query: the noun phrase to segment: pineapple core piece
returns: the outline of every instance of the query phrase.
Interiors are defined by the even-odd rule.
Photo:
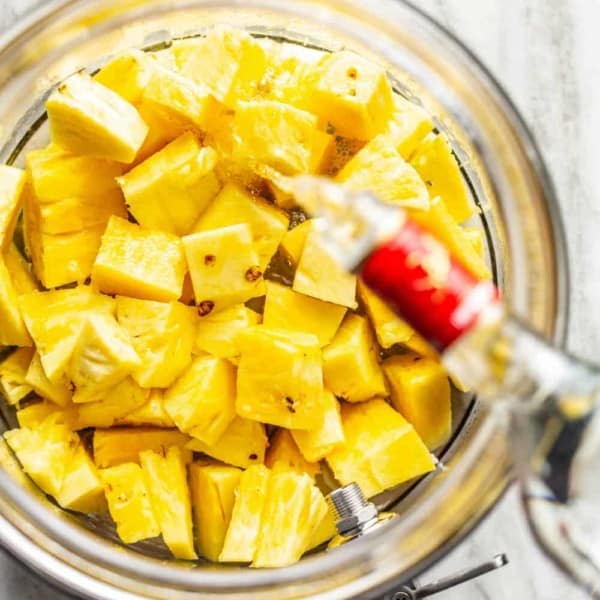
[[[257,326],[242,333],[238,338],[241,350],[241,357],[238,370],[236,409],[238,414],[243,417],[292,429],[311,429],[320,425],[324,412],[321,402],[323,387],[323,380],[320,349],[318,339],[313,335],[266,328],[262,326]]]
[[[7,357],[0,364],[0,391],[6,400],[10,405],[14,405],[26,396],[33,390],[32,386],[28,384],[26,378],[27,372],[33,356],[33,349],[29,348],[18,348]]]
[[[180,240],[173,235],[162,232],[144,230],[137,225],[113,216],[109,221],[97,256],[92,269],[92,279],[101,291],[111,294],[118,294],[143,299],[167,302],[171,300],[176,300],[181,296],[186,267]]]
[[[226,533],[230,523],[235,499],[235,493],[239,483],[242,471],[232,466],[192,463],[189,469],[191,494],[195,529],[197,536],[197,545],[200,554],[210,560],[217,562],[222,551]]]
[[[322,301],[299,293],[288,287],[272,282],[266,282],[266,298],[263,316],[263,323],[266,327],[313,334],[318,337],[321,347],[329,344],[337,331],[343,319],[347,309],[343,306]]]
[[[26,179],[25,172],[21,169],[5,165],[0,165],[0,250],[4,251],[12,242],[14,230],[19,212],[22,206],[22,197]]]
[[[71,402],[72,396],[67,379],[65,378],[57,382],[51,382],[46,375],[38,352],[36,352],[33,357],[27,371],[25,379],[26,383],[32,388],[35,393],[59,406],[63,407]]]
[[[195,358],[192,363],[164,394],[164,407],[179,429],[210,446],[218,441],[235,417],[235,369],[229,361],[208,355],[203,355]]]
[[[162,429],[135,427],[130,428],[96,429],[93,437],[94,461],[99,468],[104,468],[128,462],[138,462],[140,452],[150,450],[164,453],[170,446],[178,446],[182,450],[191,438],[175,429]],[[191,452],[184,451],[184,458],[188,463],[191,459]]]
[[[187,473],[186,464],[181,449],[176,446],[172,446],[164,453],[159,453],[149,450],[140,453],[140,461],[145,481],[149,491],[152,508],[159,524],[163,539],[175,558],[191,560],[197,559],[194,544],[190,492],[187,481]]]
[[[190,450],[203,453],[222,462],[243,468],[263,463],[268,442],[263,424],[253,420],[235,417],[225,431],[215,443],[210,446],[197,439],[192,439],[185,447]]]
[[[109,159],[124,163],[132,163],[148,132],[148,128],[134,107],[114,92],[82,73],[77,73],[67,79],[51,94],[46,103],[52,141],[66,150],[77,154]]]
[[[167,303],[119,296],[116,301],[117,320],[122,328],[130,337],[132,345],[141,359],[141,364],[133,371],[132,375],[139,385],[145,388],[155,387],[164,388],[169,387],[191,362],[191,353],[195,337],[196,317],[194,309],[174,301]]]
[[[292,471],[300,474],[305,473],[314,478],[320,471],[320,465],[317,463],[309,463],[303,456],[299,450],[291,434],[290,430],[284,429],[279,429],[271,438],[265,459],[265,465],[273,470]]]
[[[265,294],[265,289],[262,272],[259,266],[259,258],[252,240],[251,227],[247,224],[239,224],[185,236],[182,240],[192,282],[200,317]]]
[[[447,375],[441,364],[436,361],[414,355],[401,355],[388,358],[383,364],[383,369],[390,386],[393,405],[413,426],[428,448],[432,450],[447,442],[450,436],[452,423],[450,386]]]
[[[227,183],[198,221],[193,230],[195,232],[201,232],[231,225],[246,223],[250,226],[254,246],[258,255],[260,269],[264,272],[289,226],[289,218],[285,212],[260,198],[254,197],[234,183]]]
[[[342,425],[339,403],[333,394],[327,390],[324,390],[322,401],[325,413],[322,423],[318,427],[308,431],[294,430],[291,433],[303,457],[309,462],[316,463],[324,458],[336,447],[345,441],[345,437]]]
[[[406,342],[414,335],[414,330],[402,319],[376,294],[372,291],[360,280],[358,280],[358,296],[368,316],[377,338],[378,343],[382,348],[386,349],[396,344]]]
[[[214,172],[217,159],[216,152],[211,148],[202,148],[198,140],[193,134],[188,132],[182,135],[117,180],[121,187],[130,211],[141,226],[150,229],[162,231],[180,236],[189,233],[200,215],[221,187]]]
[[[249,466],[241,475],[235,496],[231,519],[225,537],[222,551],[219,556],[219,562],[251,562],[254,557],[261,525],[261,521],[269,482],[271,475],[270,471],[262,465]],[[280,531],[274,535],[285,537]]]
[[[293,289],[298,292],[324,301],[350,308],[356,308],[356,277],[348,273],[325,249],[320,239],[319,231],[312,231],[307,234],[306,240],[296,271],[293,284]]]
[[[346,441],[343,445],[337,447],[327,457],[327,461],[333,472],[336,479],[343,485],[355,482],[361,487],[366,497],[371,497],[389,488],[429,472],[435,468],[434,459],[412,426],[396,411],[381,399],[373,399],[367,402],[342,406],[342,419]]]
[[[298,561],[306,549],[308,541],[305,528],[310,521],[312,500],[312,481],[309,476],[290,472],[273,471],[269,478],[258,538],[252,566],[257,567],[283,567]]]
[[[0,346],[32,346],[32,341],[28,332],[19,307],[18,294],[15,288],[11,274],[4,259],[0,254]]]
[[[462,223],[476,212],[476,208],[472,200],[466,183],[459,166],[458,160],[454,155],[449,142],[445,135],[431,133],[418,145],[410,161],[420,176],[427,184],[430,197],[440,196],[454,220],[458,223]]]
[[[429,195],[426,185],[412,165],[405,161],[396,149],[385,136],[378,136],[372,140],[357,153],[339,172],[335,178],[336,182],[343,183],[345,187],[359,191],[364,190],[372,192],[385,202],[407,208],[412,208],[426,210],[429,205]]]
[[[156,537],[160,535],[160,528],[156,519],[150,500],[149,492],[144,479],[141,467],[135,463],[126,463],[101,470],[100,475],[104,485],[106,497],[110,514],[116,525],[118,537],[126,544],[132,544],[145,539]]]
[[[194,351],[198,353],[207,352],[217,357],[238,360],[240,353],[237,338],[240,332],[260,322],[260,315],[242,304],[238,304],[218,312],[209,314],[199,319],[196,330],[196,336]]]
[[[391,86],[383,69],[369,61],[351,52],[343,51],[328,54],[322,58],[309,76],[310,106],[311,111],[324,121],[329,123],[335,128],[335,132],[344,137],[362,140],[369,140],[382,131],[393,113],[394,104]]]
[[[387,391],[383,374],[378,363],[376,346],[367,321],[364,317],[349,313],[330,345],[323,350],[323,373],[326,387],[338,397],[349,402],[362,402],[374,396],[387,396]]]

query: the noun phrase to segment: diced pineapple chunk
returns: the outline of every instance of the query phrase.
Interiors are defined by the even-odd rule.
[[[266,54],[261,45],[245,32],[227,27],[215,27],[201,40],[191,40],[179,49],[177,56],[177,64],[182,74],[202,85],[206,85],[218,100],[231,108],[235,108],[237,101],[250,99],[254,95],[258,83],[264,74],[267,64]]]
[[[209,207],[202,215],[194,227],[193,232],[203,232],[223,227],[245,223],[249,225],[254,246],[258,255],[258,264],[262,272],[266,269],[279,244],[288,228],[289,218],[285,213],[276,207],[260,198],[254,197],[234,183],[227,183]]]
[[[326,510],[321,520],[312,531],[307,546],[307,551],[311,550],[332,539],[332,538],[338,534],[333,517],[326,506]],[[315,513],[320,508],[318,506],[314,509]],[[313,504],[320,501],[313,499]]]
[[[271,439],[265,459],[265,465],[270,468],[275,470],[292,471],[300,474],[305,473],[314,478],[320,471],[320,465],[316,462],[308,462],[301,453],[289,430],[285,429],[279,429]]]
[[[0,256],[0,346],[29,346],[33,343],[28,332],[19,307],[18,296],[10,273],[2,256]]]
[[[301,257],[298,263],[292,289],[298,292],[324,301],[350,308],[356,308],[356,277],[347,272],[339,264],[325,249],[320,239],[319,231],[312,231],[308,233]]]
[[[117,423],[121,425],[140,426],[151,426],[165,428],[174,428],[175,424],[164,408],[164,391],[160,389],[152,389],[147,402],[139,408],[118,419]]]
[[[268,442],[263,424],[253,420],[235,417],[216,443],[210,446],[197,439],[193,439],[185,446],[190,450],[203,453],[225,463],[244,468],[254,465],[263,463]]]
[[[132,345],[141,359],[141,364],[131,373],[138,384],[146,388],[155,387],[165,388],[172,384],[191,362],[191,353],[195,337],[196,319],[195,310],[175,301],[168,303],[124,297],[118,297],[116,302],[118,322],[130,337]]]
[[[440,362],[440,355],[436,349],[424,338],[415,331],[412,336],[402,344],[404,347],[420,356]]]
[[[94,455],[94,461],[99,468],[104,468],[127,462],[138,462],[140,452],[148,450],[165,453],[170,446],[177,446],[182,449],[191,440],[188,436],[174,429],[137,428],[131,428],[97,429],[94,433],[93,443]],[[191,452],[186,452],[185,457],[187,461],[191,460]]]
[[[87,316],[74,347],[67,371],[69,377],[75,387],[73,402],[91,402],[100,399],[104,392],[124,379],[136,368],[140,365],[140,359],[131,344],[131,340],[127,334],[119,325],[113,316],[105,313],[91,314]]]
[[[367,321],[364,317],[349,313],[330,345],[323,350],[323,373],[326,387],[338,397],[350,402],[362,402],[374,396],[387,396],[387,391],[383,374],[378,363],[376,346]]]
[[[450,389],[448,377],[442,365],[433,360],[413,355],[399,355],[388,358],[383,364],[383,369],[390,386],[392,402],[395,408],[410,422],[429,449],[434,449],[447,442],[450,436],[452,423]]]
[[[226,533],[231,520],[236,491],[242,471],[236,467],[219,465],[204,465],[193,462],[190,466],[190,485],[195,529],[197,533],[197,545],[200,554],[208,559],[217,562],[223,547]]]
[[[460,263],[476,277],[480,279],[486,279],[490,278],[490,272],[484,260],[477,252],[462,229],[452,216],[441,197],[436,197],[431,200],[429,210],[425,211],[415,210],[410,212],[410,216],[415,220],[425,229],[438,238],[447,249],[453,258]]]
[[[238,304],[218,312],[209,314],[201,318],[197,324],[195,344],[194,348],[196,352],[207,352],[220,358],[237,359],[241,353],[237,341],[237,337],[239,333],[260,322],[260,315],[242,304]]]
[[[477,255],[480,257],[482,261],[485,261],[485,246],[486,248],[485,235],[483,230],[477,227],[466,227],[462,229],[465,235],[465,236],[470,242]]]
[[[344,486],[354,481],[360,486],[366,497],[371,497],[391,487],[429,472],[435,468],[434,459],[412,426],[397,412],[381,399],[373,399],[368,402],[342,406],[342,419],[346,442],[332,451],[327,457],[327,461],[338,481]]]
[[[73,394],[69,388],[69,383],[66,379],[56,382],[51,382],[46,375],[38,352],[36,352],[33,357],[29,365],[25,378],[26,383],[41,397],[48,400],[57,405],[63,407],[70,403]]]
[[[197,138],[192,133],[186,132],[117,180],[121,186],[130,211],[142,227],[162,231],[180,236],[190,232],[193,225],[219,190],[220,185],[214,172],[217,159],[216,152],[211,148],[202,148]]]
[[[3,258],[11,280],[17,295],[18,296],[32,292],[39,289],[39,285],[32,273],[28,263],[14,243],[9,245],[3,254]]]
[[[22,197],[26,179],[25,172],[21,169],[5,165],[0,165],[0,250],[5,250],[12,242],[14,230],[17,220],[18,215],[22,205]]]
[[[34,350],[31,348],[18,348],[0,363],[0,391],[6,400],[10,405],[14,405],[30,393],[33,388],[27,383],[26,378],[27,372],[33,356]]]
[[[248,102],[240,102],[236,111],[233,126],[233,138],[234,142],[233,155],[234,159],[268,165],[286,175],[313,172],[321,165],[323,153],[328,149],[323,143],[323,132],[318,131],[318,118],[312,114],[282,103],[266,100],[255,100]]]
[[[394,110],[392,90],[384,70],[380,67],[352,52],[342,51],[325,55],[310,76],[309,93],[311,111],[333,126],[337,134],[350,138],[369,140],[384,129]]]
[[[385,202],[401,206],[405,208],[427,209],[429,205],[429,195],[425,184],[417,172],[399,153],[386,136],[378,136],[361,149],[339,172],[335,177],[336,181],[351,189],[360,191],[364,190],[372,192]]]
[[[236,493],[230,522],[225,536],[223,548],[219,556],[219,562],[251,562],[254,557],[261,525],[262,514],[268,487],[268,482],[271,475],[270,471],[262,465],[255,465],[250,467],[242,473]]]
[[[467,185],[463,176],[457,159],[454,155],[449,142],[445,135],[431,133],[419,145],[410,160],[412,164],[421,177],[427,184],[428,190],[431,198],[441,197],[453,219],[458,223],[462,223],[476,212],[476,208],[471,198]]]
[[[273,471],[269,478],[258,538],[252,564],[253,567],[283,567],[298,561],[305,550],[308,541],[305,527],[310,521],[311,512],[312,479],[306,475],[301,475],[291,472],[283,472]]]
[[[325,499],[319,488],[314,485],[311,488],[310,504],[308,518],[305,526],[303,546],[305,551],[311,550],[314,546],[320,544],[315,544],[323,534],[325,530],[325,523],[334,521],[332,518],[327,520],[329,510]],[[318,543],[321,543],[327,540],[323,540]]]
[[[259,258],[252,240],[251,230],[248,224],[239,224],[189,235],[182,238],[183,245],[198,307],[201,316],[224,309],[252,298],[264,295],[265,290],[262,272],[259,267]]]
[[[238,370],[236,408],[238,414],[243,417],[292,429],[311,429],[320,425],[324,414],[321,399],[323,385],[320,347],[316,336],[267,328],[263,326],[257,326],[238,335],[241,351],[241,358]]]
[[[375,333],[380,346],[385,349],[389,348],[395,344],[407,342],[414,335],[414,330],[402,319],[376,294],[372,291],[359,278],[358,285],[358,296],[368,316]]]
[[[136,298],[161,301],[177,300],[181,294],[186,267],[180,240],[174,236],[163,232],[149,231],[117,217],[112,217],[109,221],[96,259],[92,271],[92,278],[102,292],[131,296]]]
[[[50,402],[42,401],[28,406],[17,411],[16,415],[19,427],[34,430],[49,416],[59,411],[58,406]]]
[[[281,241],[280,246],[293,265],[297,265],[299,261],[306,242],[307,236],[313,229],[315,221],[314,219],[308,219],[287,232]]]
[[[325,346],[330,343],[341,323],[346,312],[346,308],[337,304],[328,303],[297,292],[288,287],[272,282],[266,282],[267,291],[262,323],[267,327],[295,332],[303,332],[316,335],[321,346]]]
[[[105,493],[110,514],[116,525],[119,538],[126,544],[132,544],[145,539],[157,537],[161,532],[151,504],[149,492],[145,482],[141,467],[135,463],[126,463],[116,466],[101,470],[100,475],[105,487]]]
[[[197,558],[194,546],[190,493],[187,481],[187,475],[186,464],[180,448],[172,445],[166,452],[160,454],[150,450],[140,452],[140,461],[146,484],[150,494],[151,505],[160,527],[163,539],[175,558],[193,560]]]
[[[164,400],[165,409],[180,430],[210,446],[216,444],[235,417],[235,368],[226,360],[207,355],[197,356],[189,367],[165,393]]]
[[[138,104],[151,77],[153,64],[151,56],[135,48],[119,54],[113,58],[94,75],[95,80],[118,94],[124,99],[134,105]]]
[[[63,82],[50,96],[46,103],[52,141],[67,150],[78,154],[110,159],[125,163],[133,161],[147,134],[148,128],[134,107],[118,95],[83,73],[76,73]]]
[[[309,462],[316,463],[324,458],[337,446],[344,442],[345,438],[341,420],[340,407],[338,402],[333,394],[325,389],[322,398],[322,403],[324,410],[324,417],[322,423],[317,427],[309,431],[293,430],[291,433],[303,457]]]

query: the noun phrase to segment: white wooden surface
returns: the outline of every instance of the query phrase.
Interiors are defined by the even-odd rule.
[[[600,359],[600,238],[600,188],[597,177],[600,130],[600,35],[600,0],[413,0],[471,47],[508,91],[532,128],[547,161],[561,201],[571,255],[572,283],[572,311],[569,343],[572,350],[584,356]],[[474,534],[421,579],[425,582],[463,568],[500,552],[507,552],[512,563],[501,570],[436,597],[442,600],[583,600],[584,596],[550,565],[535,546],[522,518],[516,493],[513,489]],[[57,599],[65,597],[33,577],[12,559],[0,553],[0,599]],[[6,28],[21,15],[42,2],[38,0],[0,0],[0,28]]]

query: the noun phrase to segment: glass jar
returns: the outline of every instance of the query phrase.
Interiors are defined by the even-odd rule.
[[[166,47],[173,38],[200,33],[212,25],[224,23],[248,29],[252,33],[330,50],[348,47],[386,66],[399,92],[420,102],[438,118],[438,126],[449,133],[481,212],[481,221],[486,231],[491,269],[510,309],[559,345],[564,341],[567,311],[567,260],[562,230],[552,187],[538,152],[519,115],[495,81],[463,46],[413,6],[396,0],[367,3],[356,0],[106,0],[61,0],[47,3],[0,39],[0,161],[18,164],[43,118],[43,101],[50,87],[80,68],[93,69],[113,54],[130,47]],[[0,451],[0,542],[12,553],[55,582],[86,597],[104,598],[225,596],[229,598],[367,597],[416,575],[458,543],[497,502],[512,478],[506,415],[500,408],[469,405],[454,438],[442,456],[444,468],[418,482],[401,500],[385,507],[402,515],[371,534],[328,553],[318,552],[290,567],[274,570],[255,570],[242,567],[178,563],[152,553],[125,548],[105,534],[102,523],[63,512],[33,488],[2,441]]]

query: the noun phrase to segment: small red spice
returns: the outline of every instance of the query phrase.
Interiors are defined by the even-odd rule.
[[[209,265],[213,265],[216,261],[216,256],[211,254],[207,254],[204,258],[204,264],[208,266]]]
[[[209,300],[204,300],[199,303],[198,308],[198,314],[201,316],[205,316],[207,315],[213,310],[214,306],[214,302]]]

